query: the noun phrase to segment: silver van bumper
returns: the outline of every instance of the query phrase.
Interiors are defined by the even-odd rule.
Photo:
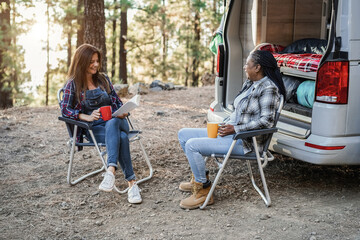
[[[300,160],[314,164],[323,165],[360,165],[360,136],[344,137],[340,137],[332,138],[319,136],[312,134],[306,139],[299,139],[279,132],[274,134],[270,147],[270,149],[278,153]],[[338,150],[324,150],[305,146],[306,142],[316,145],[323,146],[346,146],[342,149]]]

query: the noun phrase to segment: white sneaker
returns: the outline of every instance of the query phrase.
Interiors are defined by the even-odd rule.
[[[103,191],[110,192],[113,190],[115,182],[115,178],[114,174],[110,171],[107,171],[107,172],[103,174],[104,178],[100,185],[99,184],[99,189]]]
[[[142,199],[140,193],[141,190],[140,189],[137,185],[136,182],[128,191],[128,202],[131,203],[135,204],[137,203],[141,203],[142,201]]]

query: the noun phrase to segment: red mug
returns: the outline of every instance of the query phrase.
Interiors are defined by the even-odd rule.
[[[101,117],[104,121],[108,121],[109,120],[112,118],[112,111],[111,106],[104,106],[100,108],[100,112],[102,117]]]

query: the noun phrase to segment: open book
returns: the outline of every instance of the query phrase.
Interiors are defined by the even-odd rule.
[[[123,105],[116,111],[112,114],[112,117],[117,117],[115,116],[121,115],[125,113],[128,113],[134,109],[139,106],[140,102],[140,95],[136,95],[127,102]]]

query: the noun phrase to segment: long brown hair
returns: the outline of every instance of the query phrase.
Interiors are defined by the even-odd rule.
[[[97,48],[92,45],[88,44],[83,44],[77,48],[73,57],[71,63],[68,73],[68,79],[73,80],[75,84],[76,98],[79,103],[80,99],[81,92],[86,91],[88,88],[86,77],[86,73],[87,69],[90,65],[91,60],[94,54],[97,54],[99,59],[99,68],[93,76],[93,80],[96,87],[100,87],[110,93],[110,87],[108,82],[104,74],[100,73],[99,71],[101,64],[101,56],[100,52]]]

